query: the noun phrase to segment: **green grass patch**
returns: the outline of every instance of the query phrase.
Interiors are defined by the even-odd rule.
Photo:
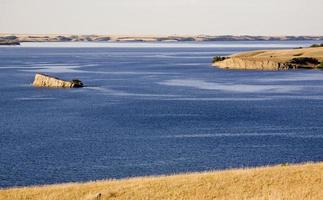
[[[316,68],[323,69],[323,60],[318,66],[318,67]]]
[[[299,58],[294,58],[291,60],[290,61],[291,64],[304,65],[310,64],[315,65],[321,64],[320,63],[316,58],[306,57],[301,57]]]
[[[323,47],[323,43],[319,44],[314,44],[310,46],[312,48]]]
[[[213,64],[215,62],[219,62],[224,60],[228,58],[226,57],[218,56],[214,56],[216,57],[213,57]]]

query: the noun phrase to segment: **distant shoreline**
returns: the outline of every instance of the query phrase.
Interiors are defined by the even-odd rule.
[[[43,34],[12,34],[0,33],[0,43],[7,42],[9,45],[14,43],[29,42],[199,42],[222,41],[290,41],[319,40],[323,40],[323,36],[250,36],[246,35],[242,36],[227,35],[211,36],[207,35],[187,36],[179,36],[175,35],[171,36],[127,36],[105,35],[75,35]]]

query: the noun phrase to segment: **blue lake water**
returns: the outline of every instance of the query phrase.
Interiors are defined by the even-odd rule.
[[[230,42],[196,43],[23,43],[21,47],[0,47],[0,187],[18,186],[128,177],[255,166],[323,160],[323,71],[315,70],[283,71],[279,72],[239,71],[220,70],[209,66],[214,55],[225,55],[248,50],[305,46],[316,42],[310,41],[298,41],[294,42]],[[80,89],[39,89],[31,86],[36,71],[68,79],[79,78],[89,87]]]

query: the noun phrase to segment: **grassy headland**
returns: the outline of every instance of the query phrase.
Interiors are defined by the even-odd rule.
[[[248,169],[242,169],[197,173],[170,176],[150,177],[136,178],[121,180],[113,180],[83,183],[79,183],[55,185],[20,188],[6,189],[0,190],[0,200],[25,200],[29,199],[38,200],[71,200],[112,199],[197,199],[201,200],[212,199],[228,199],[232,200],[239,199],[274,199],[272,200],[283,199],[301,200],[308,199],[323,199],[323,163],[309,163],[300,165],[281,165],[277,166]]]
[[[282,70],[302,68],[309,68],[307,69],[319,68],[323,59],[323,47],[317,46],[319,47],[303,48],[298,49],[278,50],[262,50],[245,52],[237,54],[232,55],[228,57],[216,57],[213,61],[213,65],[220,68],[231,69],[240,69],[263,70]]]

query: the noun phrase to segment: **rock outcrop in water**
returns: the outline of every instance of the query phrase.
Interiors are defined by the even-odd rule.
[[[37,73],[33,82],[33,86],[37,87],[41,87],[58,88],[78,88],[83,87],[83,83],[79,80],[66,81],[52,76]]]
[[[323,60],[323,47],[316,48],[304,48],[300,49],[280,50],[272,50],[256,51],[246,52],[229,56],[230,57],[215,57],[213,62],[213,66],[220,68],[227,69],[252,70],[277,70],[300,69],[298,68],[309,69],[322,68]]]

